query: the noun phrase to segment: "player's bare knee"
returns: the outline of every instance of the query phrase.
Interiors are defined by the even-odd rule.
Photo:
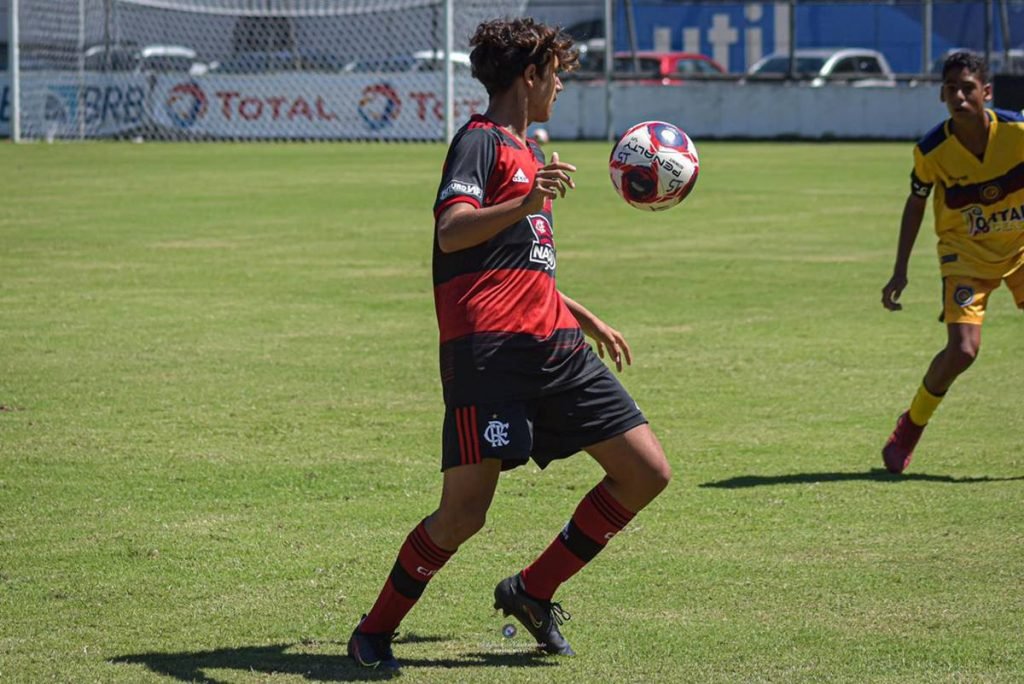
[[[651,467],[645,477],[646,483],[646,489],[651,499],[657,496],[667,487],[671,480],[672,476],[671,466],[664,459]]]
[[[486,510],[479,511],[474,508],[467,508],[443,506],[428,521],[428,532],[435,543],[445,549],[455,549],[482,529],[486,521]]]
[[[486,511],[465,510],[453,517],[448,524],[448,533],[453,541],[460,545],[469,539],[482,529],[486,522]]]
[[[665,489],[671,481],[673,476],[672,470],[667,460],[663,460],[658,470],[658,476],[660,484],[659,493]]]
[[[662,460],[654,463],[643,462],[643,465],[634,469],[627,481],[619,481],[620,486],[629,492],[631,501],[636,505],[645,506],[662,492],[668,485],[671,479],[671,469],[666,460]]]
[[[971,341],[965,340],[962,344],[948,351],[948,363],[960,373],[970,367],[976,359],[980,350],[979,346]]]

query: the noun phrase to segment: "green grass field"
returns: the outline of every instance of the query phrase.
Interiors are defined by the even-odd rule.
[[[0,682],[287,682],[377,679],[345,658],[347,634],[373,601],[406,534],[439,498],[440,395],[430,274],[431,206],[444,150],[438,145],[69,145],[0,147]],[[403,625],[396,646],[406,682],[489,682],[1014,682],[1024,677],[1024,426],[1020,364],[1024,322],[1004,288],[994,296],[981,356],[940,407],[905,477],[884,475],[878,451],[944,339],[930,213],[918,244],[901,314],[883,311],[879,293],[890,272],[911,162],[910,144],[702,144],[702,177],[687,204],[662,214],[643,214],[621,203],[608,183],[604,143],[548,146],[579,167],[576,191],[556,204],[560,287],[628,335],[636,360],[623,377],[662,440],[676,473],[670,488],[558,595],[574,618],[562,629],[579,654],[576,658],[534,657],[523,635],[505,640],[490,598],[494,584],[544,549],[601,473],[585,454],[540,471],[531,465],[504,475],[485,530],[459,550]]]

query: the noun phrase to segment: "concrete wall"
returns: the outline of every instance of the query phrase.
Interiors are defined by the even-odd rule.
[[[618,134],[634,123],[647,120],[663,120],[678,125],[694,138],[770,138],[789,137],[805,139],[849,138],[918,139],[947,116],[936,84],[890,88],[816,87],[794,84],[738,84],[731,82],[692,82],[681,86],[618,86],[613,89],[613,129]],[[545,126],[553,139],[604,139],[606,129],[605,89],[603,85],[569,82],[557,102],[553,119]]]

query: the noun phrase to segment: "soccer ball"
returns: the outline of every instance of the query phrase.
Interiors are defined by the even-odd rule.
[[[655,211],[668,209],[680,203],[692,190],[699,174],[699,161],[696,148],[685,132],[671,124],[658,121],[650,121],[637,124],[628,129],[615,146],[609,159],[609,169],[612,182],[619,194],[633,207]]]

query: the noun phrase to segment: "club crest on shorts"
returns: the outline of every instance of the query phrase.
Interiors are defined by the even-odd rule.
[[[496,420],[490,420],[483,432],[483,437],[488,443],[493,448],[501,447],[509,445],[509,423]]]
[[[974,297],[974,291],[972,287],[964,285],[958,285],[955,289],[953,295],[953,300],[959,307],[965,307],[973,303]]]
[[[550,220],[544,215],[537,214],[526,216],[534,235],[534,241],[531,247],[529,258],[531,262],[544,265],[547,270],[555,271],[556,261],[552,226]]]

